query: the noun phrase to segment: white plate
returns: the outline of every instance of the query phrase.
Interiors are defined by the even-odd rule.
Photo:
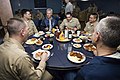
[[[85,46],[83,46],[85,50],[92,51],[96,50],[96,48],[93,44],[89,43],[85,44],[83,45]]]
[[[81,63],[85,61],[86,59],[85,55],[82,53],[77,51],[73,51],[76,53],[82,55],[82,59],[80,60],[78,59],[81,59],[76,57],[78,56],[70,56],[70,53],[68,53],[67,58],[72,62],[77,63]]]
[[[44,44],[42,47],[42,49],[47,50],[49,50],[53,48],[53,45],[51,44]]]
[[[29,44],[34,44],[38,41],[37,40],[36,38],[33,38],[29,39],[24,43]],[[36,40],[31,40],[34,39]]]
[[[74,37],[73,42],[77,43],[81,43],[83,41],[79,38],[75,38]]]
[[[81,44],[73,44],[73,47],[78,48],[82,47],[81,46]]]
[[[51,33],[50,36],[51,37],[53,37],[55,35]]]
[[[48,31],[47,30],[46,34],[50,34],[52,32]]]
[[[72,36],[74,37],[78,37],[77,34],[73,34]]]
[[[40,37],[40,34],[38,33],[36,33],[32,36],[36,37]]]
[[[38,31],[40,32],[34,34],[33,36],[36,37],[41,37],[39,36],[46,34],[42,31]]]
[[[50,33],[51,34],[46,34],[45,37],[54,37],[54,34]]]
[[[50,52],[45,50],[37,49],[39,50],[37,50],[33,52],[32,51],[33,57],[33,58],[37,60],[41,60],[41,57],[40,57],[42,54],[42,52],[46,52],[48,54],[48,58],[50,56]],[[40,52],[40,53],[39,54],[39,52]],[[37,56],[37,54],[38,54],[38,55]]]
[[[37,32],[41,35],[42,35],[46,34],[42,31]]]
[[[80,39],[87,39],[87,37],[85,36],[79,36]]]

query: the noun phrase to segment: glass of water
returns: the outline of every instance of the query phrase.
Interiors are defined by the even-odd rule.
[[[68,46],[68,53],[72,51],[72,45],[70,43]]]

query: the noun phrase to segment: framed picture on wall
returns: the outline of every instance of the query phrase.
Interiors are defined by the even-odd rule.
[[[40,8],[43,9],[41,8],[46,8],[47,7],[46,0],[34,0],[34,8],[37,8],[35,9]]]

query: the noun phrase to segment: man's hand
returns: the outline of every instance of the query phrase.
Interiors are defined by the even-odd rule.
[[[41,61],[46,62],[48,59],[48,53],[44,52],[41,56]]]
[[[56,26],[55,25],[56,29],[60,28],[57,26]]]
[[[73,30],[76,31],[77,29],[78,28],[74,27]]]

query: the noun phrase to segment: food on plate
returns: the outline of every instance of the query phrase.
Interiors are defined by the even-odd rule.
[[[41,60],[41,56],[46,53],[48,58],[50,56],[50,52],[46,50],[43,50],[39,49],[37,50],[33,52],[32,51],[33,57],[35,60]]]
[[[78,37],[77,34],[73,33],[73,37]]]
[[[43,53],[48,53],[46,52],[37,52],[35,56],[36,58],[41,56]]]
[[[46,48],[50,49],[51,47],[51,45],[45,45],[44,48]]]
[[[37,52],[35,56],[35,57],[39,57],[44,53],[42,52]]]
[[[31,41],[36,41],[38,39],[34,38],[31,38]]]
[[[78,48],[82,47],[81,46],[80,44],[73,44],[73,47]]]
[[[38,39],[38,42],[37,40],[36,45],[40,45],[44,42],[42,40]]]
[[[79,43],[83,41],[79,38],[75,38],[74,37],[73,42]]]
[[[80,41],[82,39],[76,38],[75,41]]]
[[[37,40],[36,38],[32,38],[30,39],[29,39],[24,43],[29,44],[35,44]]]
[[[96,48],[93,44],[89,43],[87,44],[85,44],[84,47],[86,50],[91,51],[95,51],[96,49]]]
[[[80,53],[81,52],[73,51],[71,53],[70,51],[70,56],[76,57],[80,59],[77,60],[80,61],[84,58],[83,57]]]
[[[56,36],[56,40],[62,42],[67,42],[71,40],[72,39],[63,38],[65,39],[58,39]]]
[[[42,49],[47,50],[49,50],[53,48],[53,45],[51,44],[44,44],[42,47]]]
[[[70,51],[70,56],[74,56],[75,58],[76,54],[75,52],[74,54],[73,50],[71,53]]]
[[[83,53],[76,51],[71,51],[73,52],[69,52],[67,56],[68,59],[72,62],[77,63],[81,63],[85,61],[86,59],[85,55]]]
[[[60,41],[61,40],[65,40],[64,33],[62,31],[60,35],[59,36]]]
[[[56,37],[56,41],[57,40],[61,42],[66,42],[71,40],[72,39],[65,38],[64,33],[62,31],[59,36],[60,37]]]

